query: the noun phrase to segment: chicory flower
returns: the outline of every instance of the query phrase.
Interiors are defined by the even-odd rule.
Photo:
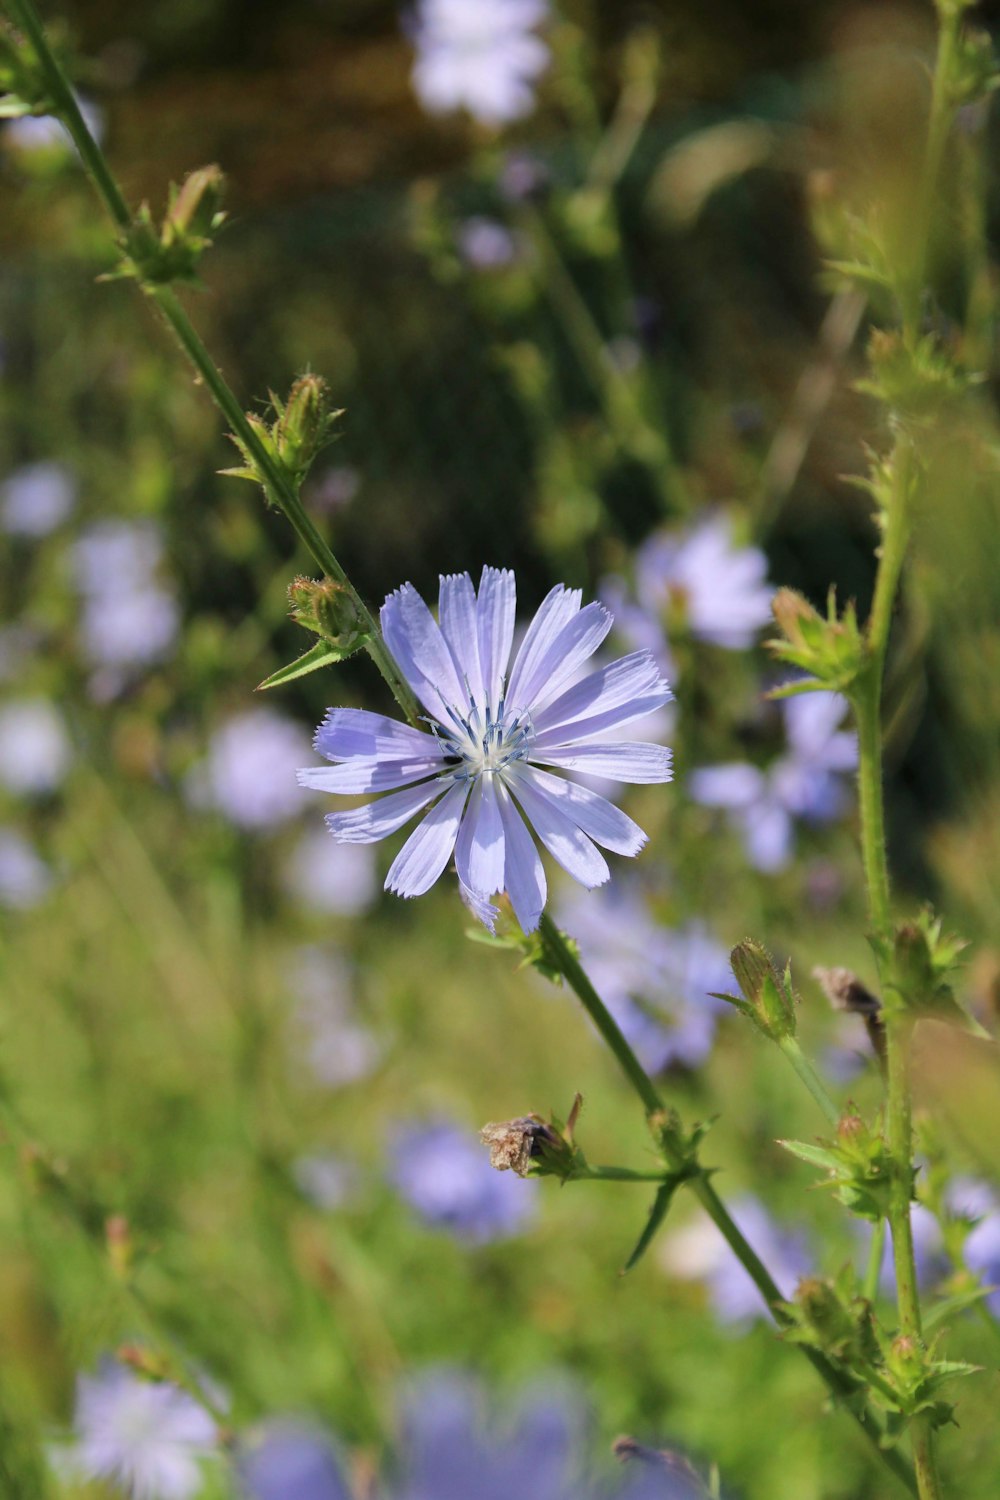
[[[570,771],[634,783],[661,783],[671,779],[670,752],[660,745],[605,737],[664,705],[672,695],[649,652],[640,651],[579,676],[610,630],[613,618],[600,603],[581,608],[581,593],[558,584],[542,602],[511,665],[516,588],[513,573],[486,567],[477,593],[468,574],[441,577],[439,624],[413,585],[406,584],[388,597],[380,615],[385,642],[427,714],[427,732],[362,709],[331,709],[317,733],[314,746],[335,765],[299,771],[302,786],[337,794],[388,792],[384,798],[326,817],[331,834],[342,843],[375,843],[429,808],[389,868],[385,888],[407,898],[423,894],[434,885],[453,856],[471,907],[490,925],[489,897],[506,889],[524,931],[537,929],[548,892],[541,859],[529,828],[569,874],[588,889],[604,884],[611,872],[597,846],[634,857],[647,841],[643,830],[606,798],[551,771]]]

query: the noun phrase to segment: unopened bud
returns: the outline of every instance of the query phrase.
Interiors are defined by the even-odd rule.
[[[771,608],[777,624],[788,641],[799,648],[813,645],[818,634],[822,630],[823,622],[817,611],[802,594],[788,587],[782,587],[775,593]]]
[[[781,975],[763,945],[747,938],[730,952],[730,960],[733,973],[742,992],[743,1000],[727,997],[749,1016],[764,1034],[776,1041],[796,1033],[795,1001],[789,968]]]
[[[347,587],[331,579],[315,580],[300,575],[287,589],[291,616],[298,624],[318,635],[339,645],[348,645],[359,632],[360,620],[354,598]]]
[[[307,372],[296,381],[284,406],[272,396],[279,417],[274,429],[274,438],[278,457],[285,467],[295,475],[304,475],[318,452],[329,441],[332,425],[341,412],[330,409],[328,385],[320,376]]]

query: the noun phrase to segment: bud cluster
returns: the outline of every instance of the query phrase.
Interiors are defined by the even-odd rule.
[[[913,1016],[926,1015],[979,1033],[981,1028],[956,1001],[950,982],[966,944],[965,940],[942,930],[942,921],[926,907],[916,918],[899,923],[890,941],[881,944],[879,956],[884,990],[883,1004],[887,1014],[909,1013]]]
[[[218,166],[211,165],[190,172],[180,187],[171,184],[167,212],[158,228],[147,203],[142,205],[124,239],[122,264],[114,275],[132,277],[147,285],[167,285],[175,282],[196,284],[198,266],[202,256],[212,243],[212,237],[226,219],[221,207],[225,179]]]
[[[876,398],[905,419],[912,421],[936,418],[963,397],[973,385],[980,383],[983,377],[960,370],[937,336],[928,333],[914,343],[895,330],[876,329],[870,336],[868,351],[871,375],[857,382],[857,389]]]
[[[320,580],[299,576],[288,587],[288,598],[291,618],[304,628],[345,651],[354,649],[362,643],[362,625],[354,595],[346,586],[328,578]]]
[[[871,1393],[872,1400],[887,1413],[886,1433],[892,1441],[901,1435],[909,1418],[921,1413],[928,1414],[933,1425],[940,1426],[952,1420],[953,1406],[938,1397],[943,1384],[957,1376],[974,1373],[975,1366],[936,1358],[936,1343],[926,1347],[918,1338],[888,1333],[879,1323],[869,1302],[857,1293],[853,1271],[848,1266],[835,1281],[809,1277],[800,1282],[792,1301],[784,1309],[789,1322],[782,1336],[786,1339],[815,1349],[836,1360]]]
[[[783,1139],[780,1144],[797,1157],[826,1171],[827,1176],[823,1184],[832,1189],[840,1202],[857,1216],[877,1222],[887,1216],[894,1170],[891,1154],[881,1130],[873,1130],[850,1106],[839,1122],[835,1138],[814,1144]],[[912,1197],[912,1168],[910,1190]]]
[[[853,602],[848,603],[842,617],[838,617],[834,589],[829,592],[825,619],[798,591],[786,587],[778,590],[772,603],[772,609],[782,637],[765,643],[768,650],[780,661],[799,667],[809,675],[806,680],[797,680],[774,691],[771,697],[784,697],[808,691],[827,690],[846,692],[859,675],[868,660],[866,646]]]
[[[286,476],[292,488],[297,491],[319,452],[333,440],[333,429],[343,410],[331,408],[327,383],[320,376],[307,372],[295,381],[286,401],[282,401],[273,391],[269,393],[274,416],[271,421],[254,413],[247,413],[247,422],[275,467]],[[244,457],[246,465],[222,471],[228,475],[260,483],[271,503],[275,503],[268,476],[261,472],[256,455],[237,434],[231,437]]]

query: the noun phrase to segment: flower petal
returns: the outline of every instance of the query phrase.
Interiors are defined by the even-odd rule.
[[[528,783],[536,793],[558,809],[592,839],[604,847],[625,856],[636,856],[647,842],[647,835],[634,821],[607,799],[588,788],[536,768],[526,766],[518,769],[518,784]]]
[[[482,708],[485,700],[485,692],[479,654],[476,593],[468,573],[449,575],[442,575],[440,579],[439,606],[440,627],[468,687],[468,696]]]
[[[570,590],[558,584],[546,596],[529,625],[514,662],[507,688],[507,703],[514,708],[523,708],[530,704],[544,679],[539,669],[553,640],[579,610],[582,596],[580,590]]]
[[[484,567],[479,588],[477,608],[478,626],[478,646],[484,686],[488,703],[495,712],[502,692],[512,646],[516,601],[514,572]]]
[[[387,717],[364,710],[349,708],[336,708],[328,711],[314,738],[314,748],[329,760],[348,760],[359,756],[400,760],[420,756],[443,758],[444,751],[433,735]]]
[[[457,842],[456,861],[460,881],[477,895],[486,898],[504,888],[504,835],[493,777],[482,776],[474,786]]]
[[[523,931],[529,933],[537,929],[545,904],[547,892],[546,880],[541,858],[534,842],[505,785],[501,781],[497,786],[497,796],[505,837],[505,858],[504,885]]]
[[[660,783],[672,780],[672,752],[668,747],[642,742],[630,742],[551,746],[537,756],[532,753],[530,760],[538,759],[545,764],[586,774],[629,783]]]
[[[592,602],[570,619],[554,639],[540,660],[533,675],[536,686],[534,694],[526,703],[534,712],[553,700],[565,683],[570,680],[598,648],[607,635],[613,623],[613,617],[603,604]]]
[[[394,832],[443,791],[449,783],[443,778],[436,778],[433,782],[393,793],[383,798],[356,808],[327,815],[325,821],[331,833],[340,843],[369,843],[378,841]]]
[[[428,758],[401,760],[384,760],[373,757],[360,757],[344,763],[328,766],[302,768],[296,773],[299,786],[334,794],[353,794],[381,791],[411,783],[441,772],[441,760]]]
[[[454,657],[439,627],[423,599],[413,586],[407,583],[387,597],[381,612],[381,624],[386,643],[412,689],[431,714],[446,724],[453,722],[448,707],[465,707],[467,702]]]
[[[574,878],[587,888],[599,886],[609,879],[610,871],[599,851],[578,825],[564,814],[560,807],[529,784],[523,775],[509,777],[508,786],[526,815],[531,826],[556,860]]]
[[[391,865],[385,881],[385,889],[407,898],[423,894],[433,886],[444,870],[453,853],[468,792],[468,783],[463,781],[454,784],[411,834]]]
[[[640,651],[619,659],[592,673],[570,688],[534,718],[535,746],[540,750],[546,746],[589,737],[642,716],[669,701],[672,695],[652,656],[647,651]]]

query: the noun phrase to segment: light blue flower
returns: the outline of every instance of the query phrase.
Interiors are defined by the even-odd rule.
[[[51,888],[53,881],[51,872],[30,843],[17,831],[8,827],[0,827],[0,907],[15,910],[27,910],[42,902]]]
[[[107,1361],[94,1376],[81,1376],[78,1381],[75,1416],[76,1440],[65,1457],[66,1467],[87,1479],[114,1483],[135,1500],[193,1500],[204,1484],[203,1462],[216,1450],[217,1432],[215,1423],[190,1395],[169,1382],[152,1382]]]
[[[321,1430],[300,1420],[286,1419],[269,1423],[243,1445],[237,1460],[237,1470],[241,1484],[240,1494],[248,1500],[351,1500],[351,1491],[344,1478],[341,1460],[334,1446]]]
[[[949,1211],[956,1217],[974,1222],[964,1244],[963,1258],[968,1268],[980,1277],[983,1284],[993,1289],[986,1299],[986,1304],[995,1317],[1000,1318],[1000,1205],[992,1189],[986,1184],[976,1179],[959,1178],[951,1186],[947,1195]]]
[[[339,795],[387,791],[388,797],[326,817],[331,834],[342,843],[370,843],[384,838],[430,807],[389,868],[385,888],[407,898],[432,888],[454,854],[460,881],[478,914],[489,923],[489,898],[505,888],[524,931],[537,928],[548,892],[541,859],[526,823],[566,871],[588,889],[603,884],[611,873],[596,845],[633,857],[647,841],[643,831],[605,797],[543,768],[594,774],[625,782],[650,783],[670,780],[670,752],[660,745],[601,739],[662,706],[672,695],[650,654],[640,651],[579,677],[611,627],[611,615],[597,602],[581,608],[581,593],[559,585],[550,591],[531,622],[509,672],[515,613],[514,574],[485,567],[477,595],[468,573],[441,577],[440,626],[410,583],[387,598],[380,617],[386,644],[428,715],[429,733],[361,709],[331,709],[316,735],[315,748],[335,765],[300,771],[301,785]]]
[[[412,74],[414,89],[423,107],[432,113],[448,113],[464,107],[477,121],[496,127],[528,114],[534,105],[534,83],[548,66],[549,50],[533,30],[548,16],[547,0],[418,0],[411,30],[417,55]]]
[[[0,707],[0,784],[15,795],[38,796],[53,792],[63,780],[71,764],[72,751],[64,720],[56,708],[48,700],[25,698],[11,701]]]
[[[705,1061],[711,1050],[718,1018],[725,1006],[711,995],[731,987],[732,978],[727,951],[712,938],[703,924],[695,922],[679,929],[664,928],[654,921],[639,891],[620,888],[601,893],[600,898],[586,903],[574,898],[559,915],[576,938],[590,978],[647,1071],[658,1072],[675,1062],[693,1068]]]
[[[620,578],[609,578],[602,586],[602,595],[614,611],[618,630],[631,644],[651,650],[666,671],[670,669],[666,622],[678,617],[693,637],[730,650],[742,650],[751,646],[760,630],[770,622],[773,590],[767,582],[767,561],[760,548],[735,546],[730,522],[722,512],[711,512],[686,532],[658,531],[643,543],[635,556],[635,601]]]
[[[391,1178],[399,1193],[429,1227],[446,1230],[463,1243],[478,1245],[515,1235],[525,1229],[537,1210],[537,1182],[493,1170],[475,1134],[463,1130],[444,1119],[400,1127],[393,1142]]]
[[[108,668],[125,669],[155,662],[167,654],[177,635],[181,613],[173,594],[157,577],[163,556],[163,545],[157,526],[147,521],[101,521],[89,527],[77,541],[73,555],[78,586],[83,597],[81,627],[85,651],[92,663]]]
[[[463,258],[472,268],[480,270],[494,270],[510,265],[518,254],[520,248],[517,239],[507,227],[498,221],[484,216],[474,216],[462,222],[457,231],[458,245]]]
[[[21,467],[9,475],[0,487],[0,526],[8,534],[34,538],[46,536],[66,519],[76,502],[77,486],[73,475],[61,464],[50,461],[41,461]]]
[[[187,791],[195,805],[214,807],[235,825],[252,832],[262,832],[286,822],[302,810],[303,802],[295,783],[294,772],[307,747],[308,739],[301,726],[289,717],[271,708],[251,708],[221,724],[212,736],[205,762],[190,775]]]
[[[839,728],[848,706],[841,694],[820,691],[782,701],[788,750],[766,771],[743,761],[698,769],[690,777],[689,789],[694,801],[724,810],[740,829],[750,862],[762,872],[782,870],[792,856],[795,819],[818,823],[832,820],[844,811],[849,797],[844,777],[857,767],[857,739],[854,733]]]

